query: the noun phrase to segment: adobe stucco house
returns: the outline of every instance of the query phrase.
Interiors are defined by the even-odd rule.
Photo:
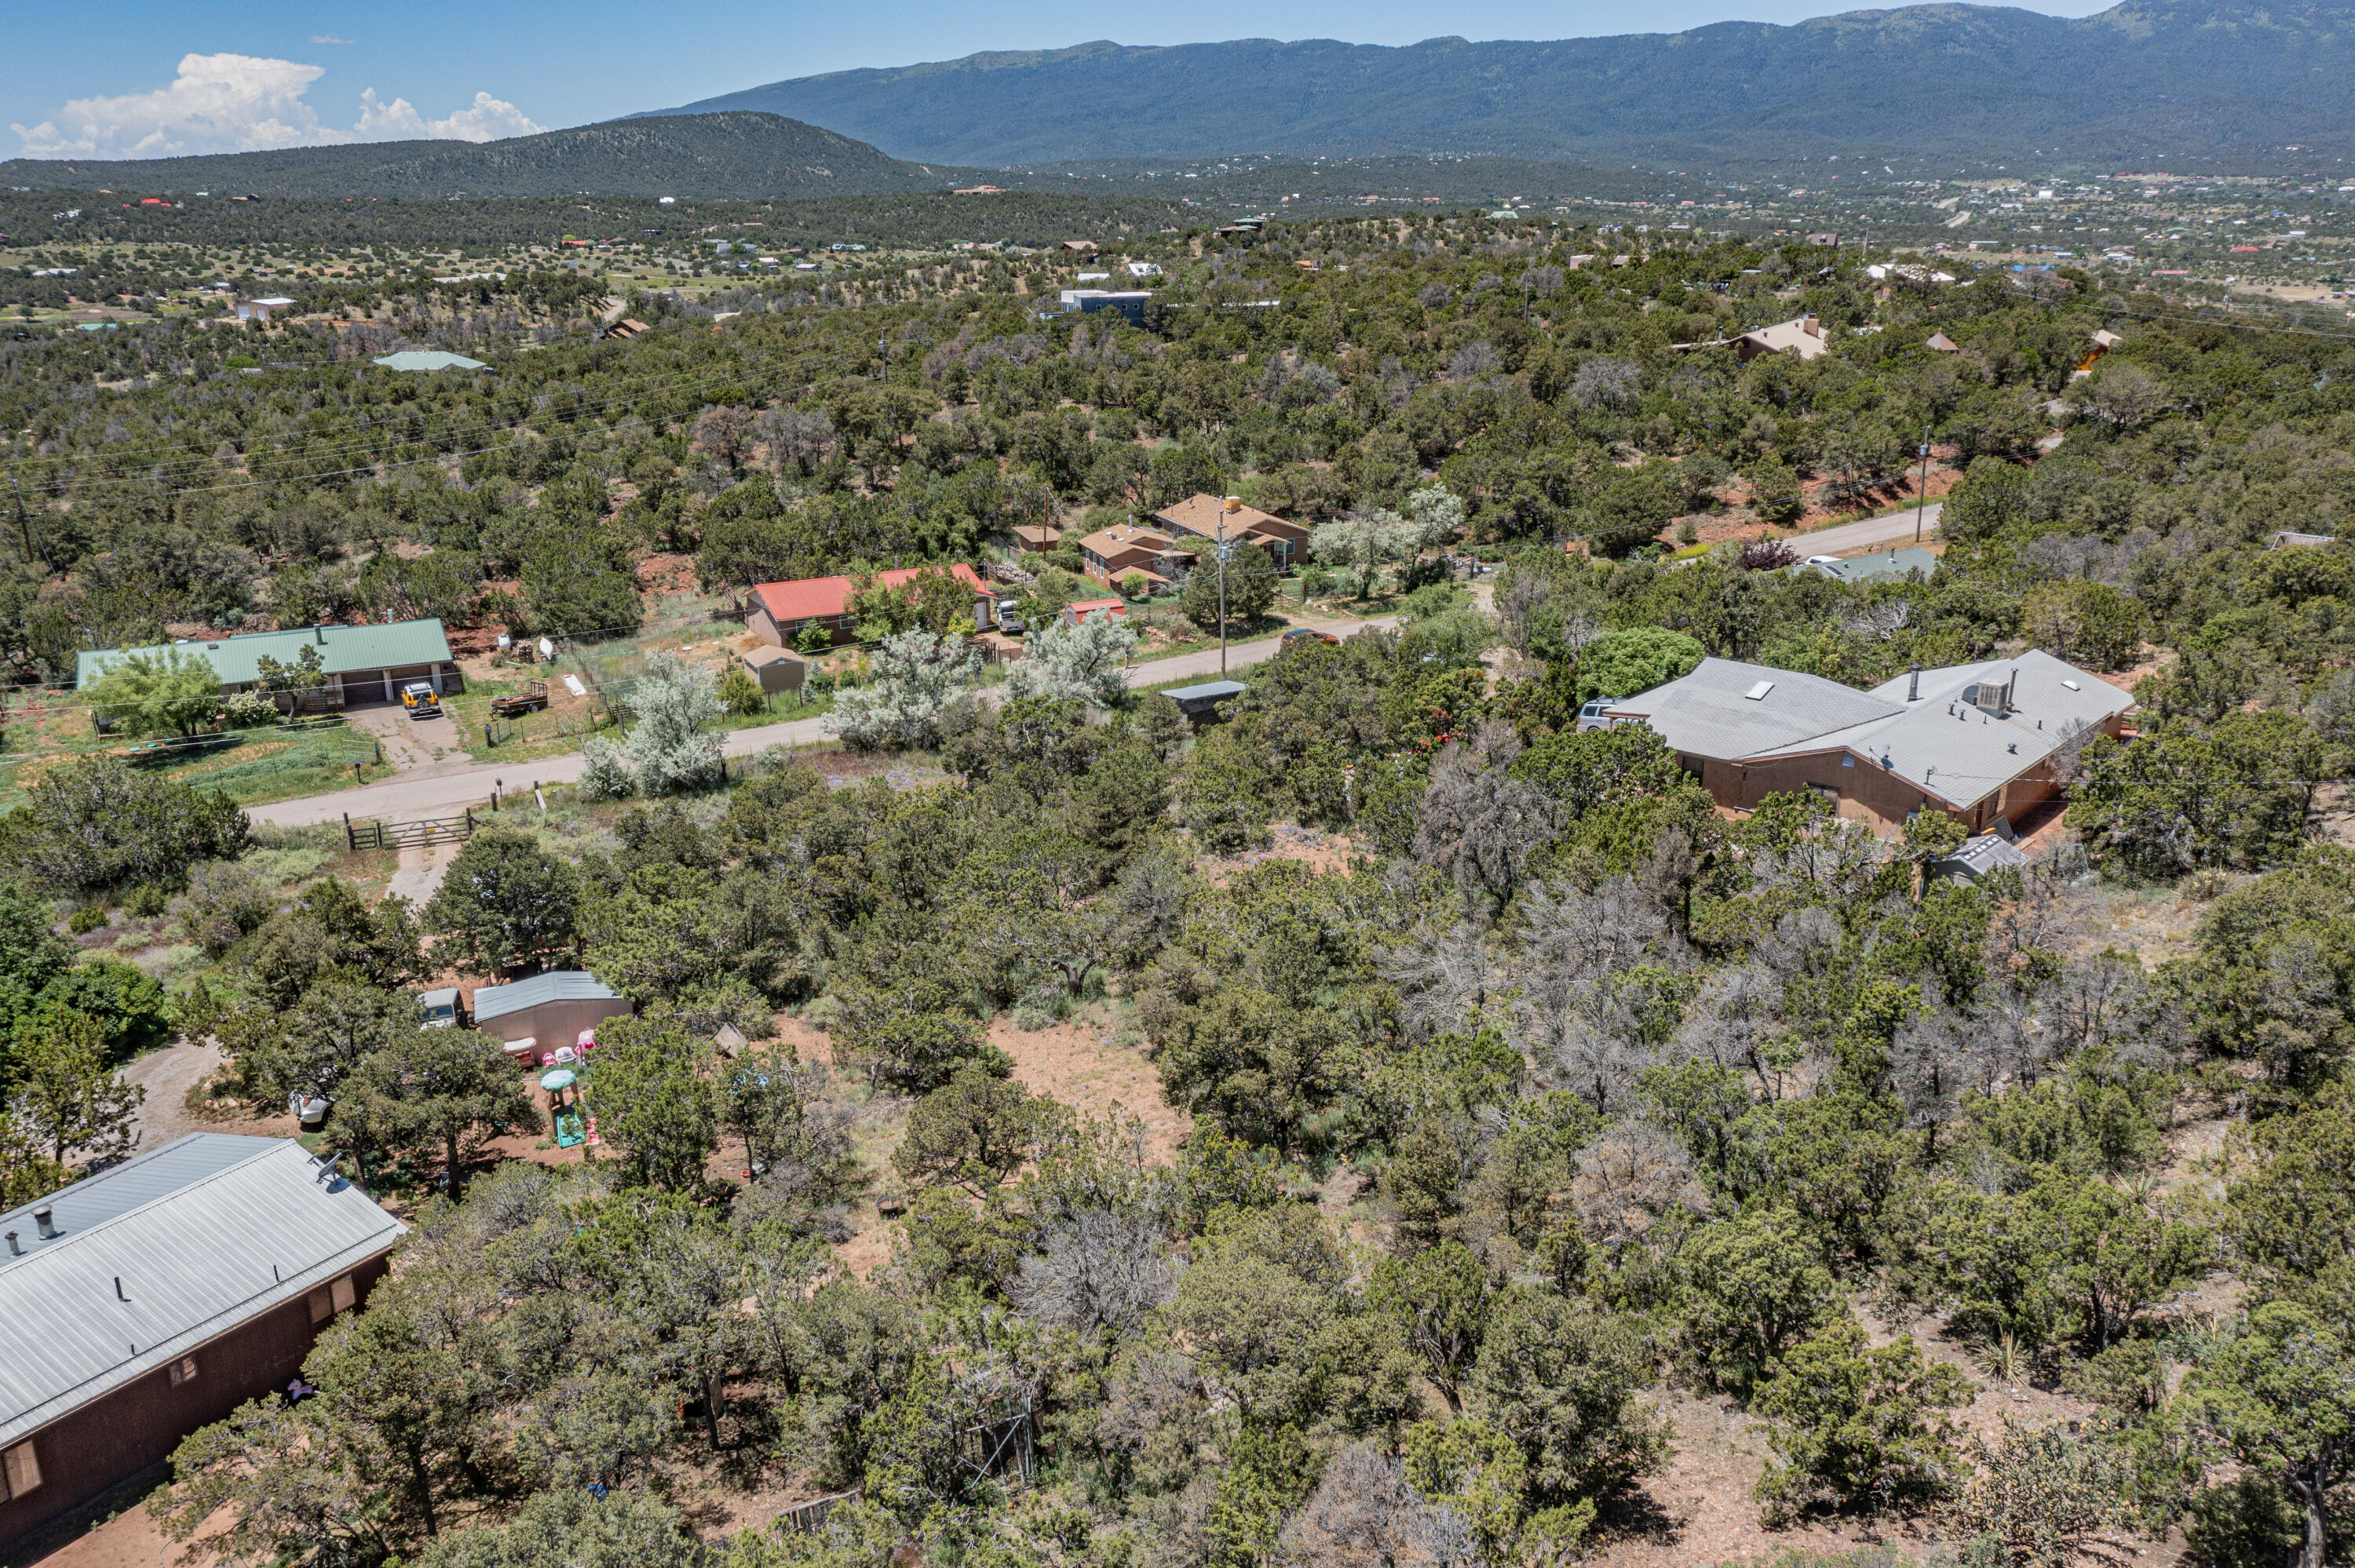
[[[1908,816],[1927,810],[1945,811],[1976,832],[1985,832],[2061,791],[2050,761],[2063,742],[2092,730],[2115,736],[2135,704],[2126,693],[2052,656],[2032,650],[2011,658],[1912,673],[1867,692],[1822,678],[1755,664],[1708,658],[1689,675],[1604,707],[1600,717],[1613,725],[1639,721],[1654,730],[1725,810],[1749,812],[1772,795],[1811,789],[1833,803],[1839,816],[1865,821],[1882,837],[1900,833]]]

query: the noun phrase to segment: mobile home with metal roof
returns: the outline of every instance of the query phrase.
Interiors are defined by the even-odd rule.
[[[296,1376],[324,1327],[364,1300],[406,1227],[336,1170],[292,1140],[194,1133],[0,1215],[0,1552],[165,1461],[183,1438],[248,1401],[281,1391]]]

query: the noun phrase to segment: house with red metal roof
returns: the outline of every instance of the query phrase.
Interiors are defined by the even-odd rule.
[[[856,641],[856,630],[849,605],[858,581],[846,575],[757,585],[753,590],[755,604],[747,624],[762,641],[778,647],[792,645],[812,625],[825,629],[835,644]],[[957,562],[946,569],[972,590],[974,623],[978,630],[995,625],[996,597],[970,566]],[[889,570],[874,574],[871,586],[900,589],[922,575],[942,569],[934,567]]]

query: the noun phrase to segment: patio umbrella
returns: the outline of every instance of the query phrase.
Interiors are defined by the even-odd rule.
[[[538,1082],[543,1090],[553,1092],[559,1091],[571,1086],[575,1081],[575,1074],[570,1068],[558,1068],[544,1075]]]

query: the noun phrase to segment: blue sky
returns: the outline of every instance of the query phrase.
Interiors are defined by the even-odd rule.
[[[144,156],[402,136],[492,137],[593,122],[815,72],[953,58],[983,49],[1051,48],[1103,37],[1137,44],[1194,42],[1241,37],[1328,37],[1393,45],[1451,33],[1477,39],[1558,37],[1680,29],[1722,19],[1792,22],[1847,6],[1794,0],[1675,0],[1647,5],[1464,0],[1444,6],[1389,0],[1199,0],[1180,7],[1115,7],[1060,0],[981,5],[942,0],[812,6],[673,0],[655,5],[605,0],[518,5],[507,0],[77,0],[77,4],[15,7],[0,73],[0,155]],[[2041,0],[2031,9],[2077,16],[2103,8],[2104,0]]]

